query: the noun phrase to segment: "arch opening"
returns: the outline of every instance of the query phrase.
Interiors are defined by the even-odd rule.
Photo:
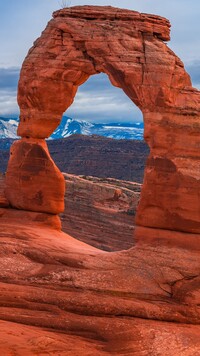
[[[107,123],[139,123],[143,122],[142,114],[140,110],[127,96],[120,88],[116,87],[111,84],[107,75],[103,73],[96,74],[98,75],[93,75],[83,84],[79,87],[73,103],[67,110],[65,113],[66,115],[79,120],[85,120],[92,123],[102,124]]]
[[[87,81],[78,88],[74,101],[65,113],[60,125],[54,133],[54,139],[62,131],[67,138],[71,133],[84,134],[85,138],[81,136],[73,136],[62,143],[62,148],[48,140],[49,149],[55,162],[64,175],[66,183],[65,204],[65,212],[61,214],[62,230],[72,236],[102,250],[111,251],[124,250],[132,247],[134,243],[134,221],[137,207],[139,200],[144,171],[144,164],[148,150],[144,142],[134,140],[143,139],[143,124],[141,112],[120,88],[114,87],[106,74],[102,73],[90,77]],[[124,140],[109,140],[110,137]]]
[[[68,108],[63,115],[63,118],[60,124],[51,136],[51,138],[67,137],[74,133],[82,133],[88,135],[94,134],[107,137],[119,139],[143,139],[143,116],[141,111],[127,96],[121,89],[116,87],[111,84],[107,75],[102,73],[96,75],[92,75],[85,83],[79,86],[73,102]],[[73,120],[65,120],[69,118]]]
[[[199,136],[200,98],[199,91],[192,88],[191,81],[180,59],[168,48],[165,42],[169,40],[169,21],[160,17],[107,7],[105,16],[103,7],[76,7],[56,12],[39,39],[35,43],[25,60],[21,72],[18,93],[18,101],[20,108],[20,122],[18,133],[23,139],[12,148],[12,157],[9,162],[6,181],[8,199],[12,206],[22,209],[52,213],[59,213],[63,208],[64,184],[63,178],[50,157],[44,139],[50,136],[58,125],[63,114],[73,101],[78,87],[92,75],[102,72],[107,74],[112,84],[122,89],[126,94],[143,112],[145,129],[144,137],[150,148],[150,154],[145,171],[143,189],[136,219],[139,226],[196,233],[200,233],[200,218],[199,199],[197,193],[200,189],[200,182],[197,170],[200,158],[199,151]],[[30,191],[29,184],[31,178],[33,187],[30,199],[26,198]],[[54,190],[50,191],[49,187],[59,186],[59,194]],[[93,17],[89,16],[92,10]],[[41,181],[37,178],[39,173]],[[43,190],[41,195],[41,185]]]

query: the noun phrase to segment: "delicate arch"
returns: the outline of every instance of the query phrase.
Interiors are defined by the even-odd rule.
[[[37,144],[41,145],[42,140],[50,135],[58,125],[64,112],[72,103],[78,87],[92,75],[101,72],[107,73],[112,84],[122,89],[128,96],[143,112],[145,127],[144,137],[150,148],[150,155],[146,167],[143,191],[137,215],[137,221],[139,225],[194,232],[200,232],[200,182],[198,168],[200,161],[199,147],[200,143],[199,132],[200,123],[199,118],[200,98],[199,91],[192,88],[189,75],[185,72],[183,64],[180,60],[167,46],[165,42],[169,40],[169,33],[170,25],[167,19],[152,15],[141,14],[137,12],[109,7],[85,6],[65,9],[56,12],[39,39],[35,42],[23,64],[19,81],[18,100],[21,112],[18,132],[28,144],[32,144],[30,140],[37,140]],[[12,187],[13,171],[17,166],[22,168],[21,161],[14,157],[9,165],[7,175],[7,195],[12,205],[16,206],[16,191],[19,187]],[[24,173],[19,176],[20,195],[24,195],[22,180]],[[21,204],[19,208],[33,209],[30,204]],[[52,202],[52,195],[43,198]],[[40,204],[40,211],[46,211],[44,207]],[[36,202],[34,210],[38,211],[38,206]],[[30,169],[25,176],[30,175]]]

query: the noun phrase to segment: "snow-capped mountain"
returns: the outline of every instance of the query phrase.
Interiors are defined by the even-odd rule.
[[[139,122],[137,123],[117,123],[99,124],[95,124],[91,129],[91,134],[94,134],[111,138],[118,139],[122,139],[133,140],[131,139],[138,140],[143,140],[143,136],[144,128],[143,123]]]
[[[64,116],[61,123],[54,133],[51,136],[52,139],[57,139],[67,137],[73,134],[93,135],[97,135],[104,136],[117,139],[139,139],[139,140],[143,139],[143,130],[144,128],[143,123],[108,123],[100,124],[92,123],[85,121],[81,120],[77,120]]]
[[[72,119],[72,118],[65,116],[63,116],[61,123],[51,136],[50,138],[53,139],[58,139],[67,137],[73,134],[77,134],[90,135],[92,134],[91,131],[93,127],[95,124],[90,123],[90,122]]]
[[[142,122],[134,123],[107,123],[101,124],[91,123],[86,121],[80,120],[76,120],[66,116],[63,116],[61,123],[55,131],[51,136],[50,139],[58,139],[67,137],[73,134],[94,135],[98,135],[118,139],[132,139],[143,140],[143,133],[144,127]],[[0,117],[0,138],[11,138],[15,139],[18,138],[17,133],[18,118],[12,118],[12,119]]]
[[[17,134],[18,118],[14,118],[10,119],[11,118],[6,118],[0,117],[0,139],[3,138],[10,138],[14,139],[18,138]]]

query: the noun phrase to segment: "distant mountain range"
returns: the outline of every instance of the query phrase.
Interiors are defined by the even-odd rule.
[[[10,119],[11,118],[6,118],[0,117],[0,139],[9,138],[15,139],[18,138],[16,131],[17,132],[18,121],[19,123],[18,118],[14,118]]]
[[[89,136],[93,135],[97,135],[117,139],[129,139],[143,140],[143,134],[144,126],[142,122],[132,123],[105,123],[103,124],[87,122],[87,121],[73,119],[64,115],[62,121],[59,126],[50,137],[52,139],[56,139],[65,138],[70,136],[74,134],[81,134]],[[0,139],[10,138],[14,139],[18,138],[17,133],[17,128],[19,120],[18,118],[6,118],[0,117]]]
[[[149,149],[146,143],[142,140],[118,140],[97,135],[88,136],[84,135],[75,134],[63,139],[48,140],[47,143],[51,157],[61,171],[73,174],[80,175],[93,176],[102,178],[109,177],[124,180],[128,180],[142,183],[143,179],[144,169],[146,159],[149,153]],[[0,139],[0,172],[5,172],[7,168],[7,164],[9,157],[9,148],[13,141],[13,139]]]

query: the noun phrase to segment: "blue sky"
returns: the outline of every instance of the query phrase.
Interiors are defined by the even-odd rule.
[[[16,94],[19,71],[24,58],[28,50],[32,45],[33,41],[37,38],[45,27],[53,12],[61,7],[62,0],[0,0],[0,42],[1,46],[0,63],[0,116],[17,115],[18,111],[16,100]],[[200,26],[199,22],[200,12],[200,0],[170,0],[166,1],[156,0],[123,0],[123,7],[121,0],[99,1],[78,1],[72,0],[70,5],[108,5],[126,8],[142,12],[158,14],[169,19],[172,25],[171,34],[171,40],[168,45],[184,62],[187,70],[191,76],[195,87],[200,87]],[[141,115],[135,106],[125,95],[120,89],[112,87],[105,75],[98,75],[90,78],[87,83],[80,87],[74,103],[68,111],[69,116],[81,119],[86,119],[97,122],[108,121],[129,121],[133,120],[137,121],[141,119]]]

